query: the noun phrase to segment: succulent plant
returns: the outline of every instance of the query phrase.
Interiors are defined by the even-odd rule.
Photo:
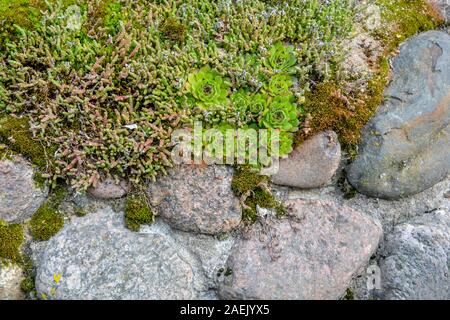
[[[64,18],[67,1],[48,1],[48,11],[37,10],[33,23],[14,23],[21,27],[3,24],[16,19],[3,19],[5,10],[0,9],[1,27],[15,32],[0,39],[0,117],[9,112],[30,118],[30,129],[37,144],[48,149],[42,176],[54,182],[61,178],[79,191],[85,190],[103,177],[110,176],[116,180],[125,178],[136,184],[155,178],[173,164],[170,158],[172,131],[200,120],[208,127],[255,127],[255,123],[264,127],[295,131],[299,124],[294,105],[284,94],[302,95],[310,83],[324,80],[343,52],[338,44],[350,31],[353,11],[347,0],[312,1],[289,1],[289,7],[282,1],[227,1],[227,7],[210,0],[190,0],[168,1],[155,1],[149,6],[147,0],[135,0],[131,6],[128,0],[77,0],[83,18],[81,28],[68,29]],[[295,71],[295,79],[303,86],[290,86],[291,80],[284,76]],[[263,17],[271,23],[252,21],[248,17]],[[230,104],[230,93],[242,91],[247,93],[234,95]],[[30,15],[24,14],[18,18],[25,19]],[[245,113],[236,113],[245,107]],[[272,47],[265,47],[275,41]]]
[[[281,73],[274,75],[270,80],[267,86],[267,89],[269,93],[273,96],[284,96],[289,95],[291,94],[290,89],[290,88],[293,84],[293,80],[291,76],[285,73]]]
[[[272,140],[274,136],[272,133],[275,131],[279,132],[278,133],[278,156],[283,157],[289,155],[293,150],[293,145],[294,137],[293,133],[285,131],[282,131],[278,129],[270,129],[269,131],[268,138],[268,142],[269,154],[273,156],[273,150],[271,150]]]
[[[254,119],[257,119],[263,112],[267,104],[269,99],[265,94],[258,93],[251,96],[250,100],[248,104],[248,108],[249,112],[253,115]]]
[[[296,64],[297,60],[295,54],[293,45],[285,45],[279,42],[272,46],[268,52],[268,55],[265,61],[265,65],[279,72],[290,72]]]
[[[291,96],[280,96],[273,99],[273,100],[264,112],[261,122],[262,125],[267,128],[282,129],[280,130],[294,132],[298,130],[299,122],[299,112],[296,105],[292,103],[293,97]]]
[[[231,95],[230,99],[233,106],[235,110],[239,113],[241,117],[245,119],[245,116],[248,110],[249,106],[250,99],[249,95],[247,91],[242,89],[238,91],[237,91]]]
[[[206,109],[227,104],[228,100],[227,98],[230,87],[229,83],[225,80],[222,77],[217,71],[208,67],[204,67],[199,70],[188,75],[188,90],[198,101],[200,106],[202,106]]]

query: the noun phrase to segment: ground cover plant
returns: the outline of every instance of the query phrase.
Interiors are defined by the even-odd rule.
[[[314,84],[333,77],[343,56],[337,43],[351,32],[353,7],[348,0],[314,1],[263,1],[259,0],[237,1],[142,1],[81,0],[77,1],[54,1],[33,4],[33,25],[17,23],[1,47],[0,72],[0,112],[7,122],[25,119],[33,138],[44,151],[41,159],[36,161],[42,169],[44,177],[52,181],[62,178],[79,190],[84,190],[106,176],[129,179],[137,184],[147,179],[154,179],[170,165],[171,134],[176,128],[189,127],[198,119],[206,128],[241,127],[267,128],[281,131],[282,152],[286,154],[292,150],[293,133],[298,131],[305,117],[303,110],[305,95]],[[1,142],[17,150],[16,140],[3,136]],[[35,8],[43,9],[41,17],[36,18]]]

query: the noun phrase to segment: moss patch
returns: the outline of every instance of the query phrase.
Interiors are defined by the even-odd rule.
[[[39,22],[40,14],[40,10],[45,9],[45,2],[42,0],[0,0],[0,51],[6,43],[15,37],[16,31],[14,25],[17,25],[23,28],[32,28]]]
[[[243,209],[243,220],[252,223],[256,222],[257,218],[257,207],[271,209],[275,209],[278,216],[284,215],[285,210],[281,203],[279,203],[271,193],[267,190],[263,186],[268,184],[268,177],[257,174],[246,167],[240,167],[235,170],[231,185],[232,190],[236,196],[241,198],[246,195],[246,198],[244,202],[246,208]]]
[[[21,118],[10,116],[6,116],[0,119],[0,142],[8,146],[13,151],[22,155],[41,168],[45,167],[49,161],[48,155],[52,153],[46,151],[46,148],[32,137],[30,130],[29,119],[26,117]]]
[[[0,263],[2,259],[6,259],[13,262],[19,262],[21,258],[20,248],[24,239],[23,229],[20,224],[8,224],[2,220],[0,220]]]
[[[52,189],[48,199],[36,212],[30,220],[30,227],[31,233],[34,239],[40,241],[47,241],[59,231],[64,226],[64,218],[61,212],[58,210],[61,204],[68,195],[68,191],[66,185],[59,185]]]
[[[168,17],[164,22],[161,27],[162,32],[165,37],[166,38],[173,41],[177,42],[181,42],[185,39],[187,29],[186,26],[173,17]]]
[[[56,209],[52,207],[49,203],[45,203],[39,208],[33,216],[30,222],[30,227],[31,233],[34,239],[40,241],[47,241],[53,236],[63,227],[64,223],[64,219],[61,213]]]
[[[426,1],[422,0],[377,0],[376,2],[380,7],[382,11],[382,18],[386,24],[393,26],[394,30],[390,27],[377,30],[375,35],[381,40],[382,40],[388,52],[396,49],[403,41],[419,32],[435,29],[444,22],[442,17],[436,9]]]
[[[323,130],[332,129],[338,134],[341,144],[352,156],[356,156],[356,148],[361,136],[361,130],[368,121],[373,115],[383,100],[383,92],[388,80],[390,71],[388,58],[381,58],[379,62],[379,68],[368,84],[368,90],[356,97],[349,99],[342,97],[339,90],[339,84],[333,82],[323,83],[315,87],[311,92],[306,94],[305,111],[311,115],[310,125],[311,131],[306,134],[300,132],[297,136],[296,142],[300,143],[309,137]],[[353,110],[349,108],[349,105],[354,106]]]
[[[141,195],[131,195],[127,197],[125,204],[125,224],[127,228],[133,231],[139,231],[141,224],[149,224],[153,222],[154,216],[151,209],[145,196]]]
[[[24,279],[22,281],[20,286],[22,291],[29,296],[37,296],[37,292],[35,286],[35,280],[36,274],[35,267],[34,267],[32,259],[28,256],[24,255],[26,256],[23,256],[22,263],[21,263],[24,275]]]
[[[356,299],[354,297],[354,293],[352,289],[351,288],[347,288],[346,291],[346,293],[343,299],[344,300],[352,300]]]

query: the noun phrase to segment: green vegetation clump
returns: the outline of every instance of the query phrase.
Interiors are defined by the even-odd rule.
[[[30,221],[30,230],[34,239],[38,241],[47,241],[59,231],[64,226],[64,219],[63,214],[58,210],[61,204],[68,195],[68,190],[64,185],[60,184],[52,189],[49,197],[47,201],[35,212]]]
[[[436,9],[428,1],[420,0],[376,0],[375,3],[380,6],[382,13],[382,19],[385,24],[391,24],[391,26],[387,28],[381,28],[375,31],[376,35],[383,41],[388,53],[391,51],[396,49],[403,41],[419,32],[423,32],[436,28],[444,22],[442,17]]]
[[[194,121],[201,120],[207,130],[226,124],[236,128],[268,128],[290,133],[298,130],[303,120],[302,104],[306,93],[312,84],[331,78],[343,56],[340,44],[352,29],[353,6],[350,0],[312,1],[294,0],[275,2],[256,0],[241,2],[198,0],[163,1],[99,0],[72,0],[79,8],[78,16],[73,16],[66,2],[50,1],[45,17],[32,27],[18,29],[17,36],[7,41],[7,51],[0,53],[0,114],[27,115],[30,119],[30,130],[43,146],[58,146],[47,154],[53,161],[44,158],[48,166],[44,176],[53,182],[61,178],[81,192],[105,176],[128,179],[136,185],[147,179],[154,179],[172,165],[170,154],[172,146],[171,135],[175,129],[193,126]],[[231,98],[237,92],[245,92],[249,100],[243,105]],[[289,153],[292,136],[282,132],[284,149]],[[69,27],[75,18],[81,22],[80,29]]]
[[[305,108],[305,112],[311,115],[309,126],[311,130],[306,136],[303,132],[297,135],[297,142],[300,143],[308,137],[318,132],[329,129],[334,130],[338,135],[342,145],[352,156],[356,154],[355,149],[361,137],[361,130],[368,121],[373,115],[383,100],[383,92],[388,80],[390,68],[387,58],[381,58],[379,64],[379,69],[372,77],[368,84],[367,90],[350,100],[342,96],[338,84],[333,82],[325,82],[318,85],[310,92],[306,94]],[[353,111],[349,107],[350,104],[355,107]]]
[[[0,142],[6,145],[11,150],[24,156],[34,164],[42,168],[46,166],[48,162],[46,150],[40,141],[33,138],[30,131],[29,118],[25,117],[20,118],[12,116],[6,116],[0,119]]]
[[[146,197],[142,195],[132,195],[127,197],[125,204],[125,223],[126,227],[133,231],[139,231],[141,224],[149,224],[153,222],[154,216],[151,209],[149,205]]]
[[[30,221],[30,227],[31,233],[34,239],[38,241],[47,241],[53,236],[63,227],[64,223],[64,219],[61,213],[56,209],[53,208],[46,203],[39,208],[33,216]]]
[[[20,285],[22,291],[29,296],[37,296],[37,292],[35,287],[35,283],[36,271],[32,260],[29,256],[25,255],[24,255],[22,259],[21,265],[23,270],[24,275],[24,279],[22,281]]]
[[[8,224],[2,220],[0,220],[0,264],[3,259],[8,260],[12,262],[20,262],[21,258],[20,248],[24,239],[23,227],[19,224]]]
[[[284,207],[275,198],[268,187],[268,177],[266,176],[260,175],[247,167],[240,167],[237,168],[232,180],[231,187],[234,194],[242,200],[243,204],[243,220],[252,223],[256,222],[257,218],[257,206],[261,208],[274,209],[279,217],[285,213]]]
[[[163,34],[166,38],[176,42],[181,42],[185,40],[187,28],[184,24],[179,22],[176,18],[172,17],[169,17],[163,22],[161,30]]]

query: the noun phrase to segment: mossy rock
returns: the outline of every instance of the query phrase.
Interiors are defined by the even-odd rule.
[[[248,207],[243,209],[242,216],[243,220],[252,223],[256,222],[257,218],[257,207],[269,209],[275,209],[278,216],[283,215],[285,211],[284,208],[267,189],[266,187],[268,183],[268,177],[266,176],[260,175],[247,167],[241,167],[236,169],[232,180],[231,187],[235,195],[239,197],[247,196],[243,204]]]
[[[2,259],[6,259],[13,262],[20,262],[21,258],[21,254],[20,250],[22,243],[24,239],[23,227],[19,224],[8,224],[2,220],[0,220],[0,263]]]
[[[34,239],[38,241],[47,241],[53,236],[63,227],[64,223],[64,219],[62,214],[57,210],[52,207],[47,203],[43,204],[33,216],[30,221],[30,227],[31,233]]]
[[[125,204],[125,224],[127,228],[133,231],[139,231],[141,225],[146,224],[151,224],[154,220],[154,216],[152,211],[145,196],[141,195],[131,195],[126,198]]]

